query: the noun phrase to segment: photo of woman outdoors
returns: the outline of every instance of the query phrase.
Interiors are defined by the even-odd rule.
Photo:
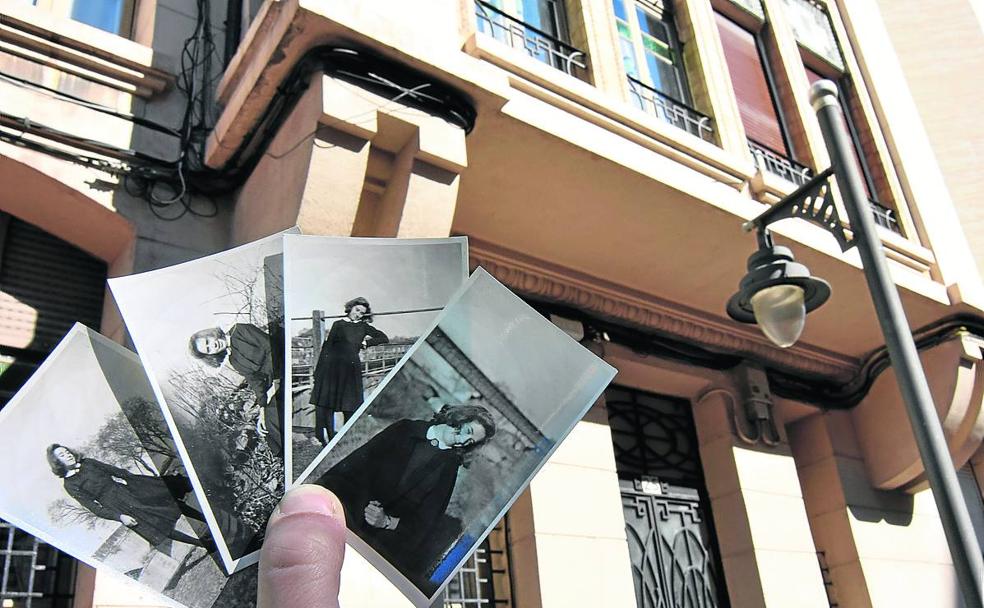
[[[315,482],[334,491],[345,507],[348,526],[390,559],[402,555],[415,554],[423,542],[448,543],[458,531],[439,530],[461,469],[465,466],[467,454],[484,446],[496,433],[496,425],[490,412],[482,405],[447,405],[429,420],[402,419],[391,424],[331,468]],[[427,387],[435,398],[437,392],[431,387]]]
[[[176,265],[112,279],[108,281],[132,339],[151,380],[202,511],[227,571],[231,573],[256,562],[267,521],[284,490],[286,394],[284,385],[283,286],[283,233]]]
[[[334,322],[321,348],[319,357],[313,373],[313,386],[309,402],[315,407],[316,420],[315,435],[322,445],[326,445],[349,416],[362,404],[363,396],[362,363],[358,354],[365,348],[389,342],[386,334],[371,325],[373,318],[370,304],[364,297],[358,297],[346,302],[344,306],[345,316]]]
[[[597,399],[616,371],[479,268],[437,320],[397,365],[328,447],[299,476],[296,483],[315,483],[335,492],[344,507],[349,543],[399,587],[418,606],[430,606],[558,444]]]
[[[184,503],[184,496],[192,491],[190,481],[182,475],[142,475],[90,458],[83,457],[79,452],[56,443],[46,449],[47,461],[53,473],[62,479],[65,491],[81,505],[98,517],[121,523],[143,538],[154,548],[163,545],[167,539],[212,550],[216,547],[210,539],[202,540],[174,528],[182,514],[202,522],[204,518],[201,512]]]
[[[463,236],[444,239],[396,239],[327,237],[304,235],[284,236],[284,286],[286,375],[284,395],[287,406],[285,425],[290,445],[285,451],[287,483],[291,483],[334,438],[428,327],[467,276],[467,241]]]
[[[193,492],[193,485],[172,438],[148,377],[135,353],[77,324],[23,387],[0,412],[0,429],[6,457],[0,464],[0,518],[89,565],[110,570],[144,589],[170,597],[154,604],[209,608],[218,602],[224,608],[247,608],[255,605],[256,569],[228,576],[218,561],[215,544]]]

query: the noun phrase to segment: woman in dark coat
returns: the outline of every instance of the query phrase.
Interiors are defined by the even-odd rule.
[[[338,425],[344,424],[344,418],[354,412],[364,400],[362,370],[359,353],[362,348],[388,343],[387,335],[371,326],[372,314],[370,304],[365,298],[359,297],[347,302],[344,307],[346,316],[334,322],[322,346],[313,375],[313,386],[309,402],[315,406],[316,421],[315,432],[319,441],[325,444],[337,429],[333,423],[334,414],[341,413],[343,418]]]
[[[431,563],[425,547],[435,545],[429,541],[436,536],[454,542],[439,526],[450,518],[445,517],[459,472],[468,453],[484,445],[497,432],[494,420],[485,408],[477,405],[447,405],[430,420],[399,420],[381,431],[336,464],[315,482],[333,491],[345,507],[347,525],[378,552],[394,563],[403,565],[405,573]]]
[[[92,513],[100,518],[120,522],[145,539],[154,548],[168,539],[208,548],[215,546],[209,540],[205,541],[173,529],[182,513],[201,520],[201,514],[177,499],[174,494],[186,493],[191,488],[187,478],[180,476],[167,476],[163,477],[142,475],[89,458],[85,458],[73,450],[58,444],[53,444],[47,448],[48,463],[55,475],[62,478],[66,492]]]

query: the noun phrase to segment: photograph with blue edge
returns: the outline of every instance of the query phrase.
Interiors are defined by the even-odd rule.
[[[614,376],[615,370],[592,354],[482,270],[477,271],[421,341],[298,481],[323,485],[341,498],[354,547],[379,567],[383,561],[400,575],[393,581],[420,606],[432,600],[493,527],[558,444],[563,439]]]

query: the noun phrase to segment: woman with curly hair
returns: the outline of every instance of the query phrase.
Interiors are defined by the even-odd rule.
[[[402,419],[385,428],[332,467],[315,482],[333,491],[340,499],[345,509],[347,525],[380,552],[397,561],[413,555],[435,534],[438,523],[443,521],[461,468],[467,465],[466,457],[492,439],[497,427],[490,412],[480,405],[446,405],[429,420]]]
[[[203,521],[202,514],[177,498],[191,490],[190,483],[186,477],[176,475],[160,477],[151,475],[140,475],[92,458],[85,458],[78,452],[60,444],[51,444],[46,451],[47,459],[52,472],[63,480],[64,490],[84,507],[98,517],[121,523],[142,537],[154,548],[168,539],[212,550],[216,545],[209,539],[203,540],[176,530],[175,525],[182,514]]]
[[[357,297],[345,303],[344,308],[345,316],[333,323],[323,344],[313,374],[313,386],[309,402],[315,406],[315,435],[322,444],[327,444],[331,437],[344,422],[345,417],[350,416],[361,404],[364,398],[362,366],[358,353],[364,348],[386,343],[390,340],[385,334],[372,326],[372,311],[369,302],[364,297]]]

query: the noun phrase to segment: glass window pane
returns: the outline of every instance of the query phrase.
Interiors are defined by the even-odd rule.
[[[75,0],[72,6],[71,17],[72,19],[115,34],[119,34],[126,0]]]
[[[664,22],[647,11],[637,6],[637,15],[640,27],[642,32],[661,41],[664,44],[668,46],[671,42],[667,26]]]
[[[628,19],[628,14],[625,5],[625,0],[613,0],[613,5],[616,17],[621,20],[626,22]]]
[[[620,48],[624,67],[628,75],[634,78],[639,78],[639,72],[635,57],[635,52],[631,40],[624,37],[620,37]]]

